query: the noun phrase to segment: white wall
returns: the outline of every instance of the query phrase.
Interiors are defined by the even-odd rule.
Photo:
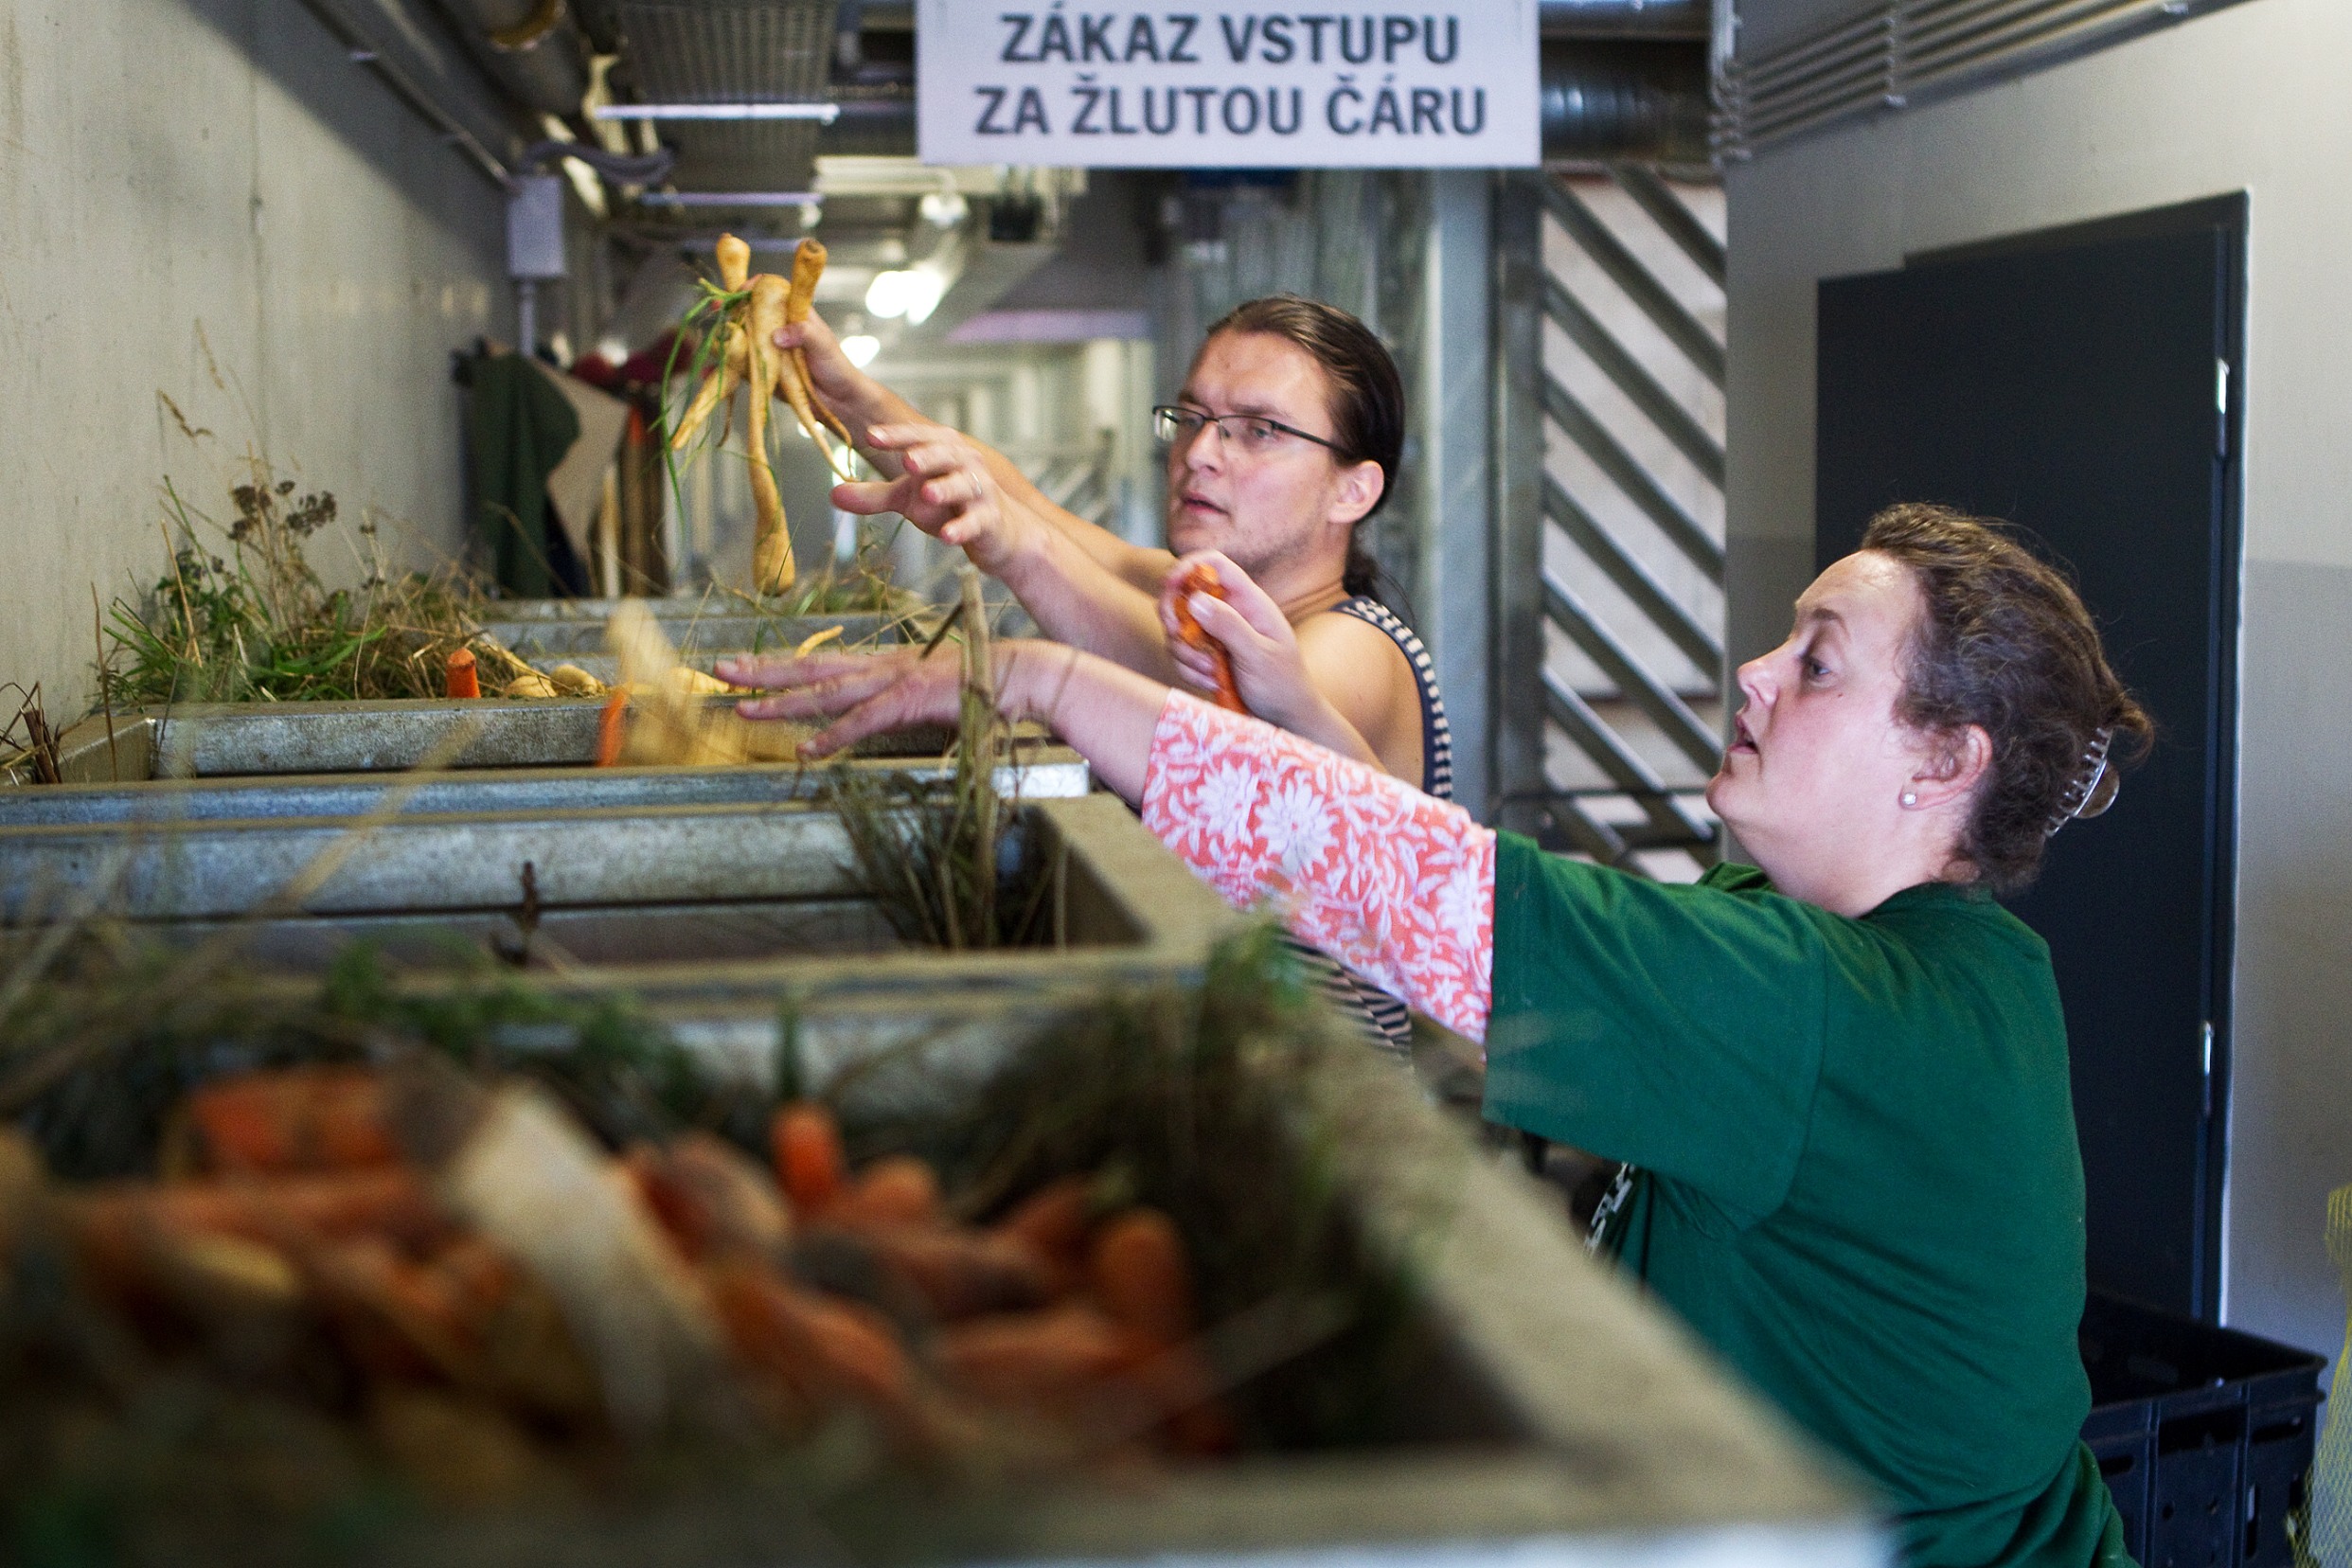
[[[2352,7],[2342,0],[2257,0],[2012,83],[1773,150],[1730,171],[1730,589],[1732,648],[1743,659],[1776,640],[1811,566],[1815,283],[1822,277],[1899,266],[1906,253],[2234,191],[2251,191],[2236,1036],[2224,1247],[2226,1321],[2333,1355],[2343,1341],[2345,1309],[2322,1243],[2325,1193],[2352,1180],[2352,313],[2343,307],[2352,250],[2352,99],[2343,90],[2343,62],[2352,59]],[[1745,0],[1743,11],[1771,13],[1775,0]]]
[[[249,446],[355,510],[369,502],[413,524],[412,561],[455,549],[462,510],[457,402],[447,354],[505,319],[502,195],[341,50],[303,7],[281,0],[7,0],[0,8],[0,681],[43,682],[52,719],[76,718],[93,695],[90,585],[107,596],[152,581],[167,565],[156,526],[162,478],[223,507],[220,472]],[[156,399],[161,390],[216,437],[192,450]],[[323,534],[318,562],[347,576],[351,555]]]

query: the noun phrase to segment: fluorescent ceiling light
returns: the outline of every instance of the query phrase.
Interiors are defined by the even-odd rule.
[[[924,267],[912,270],[905,275],[910,278],[906,296],[905,316],[910,325],[920,325],[932,315],[944,296],[948,284],[947,279],[934,269]]]
[[[863,368],[872,362],[882,346],[878,338],[869,334],[855,334],[839,340],[844,355],[857,367]]]
[[[896,319],[908,314],[914,276],[911,272],[892,270],[877,274],[868,288],[865,297],[865,308],[870,314],[882,319]]]

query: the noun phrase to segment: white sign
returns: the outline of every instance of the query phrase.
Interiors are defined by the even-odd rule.
[[[918,29],[918,149],[925,163],[1039,165],[1102,168],[1522,167],[1540,163],[1538,5],[1535,0],[1458,0],[1399,11],[1294,12],[1248,9],[1101,9],[1060,0],[921,0]]]

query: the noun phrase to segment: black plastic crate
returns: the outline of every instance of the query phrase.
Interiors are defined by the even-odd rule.
[[[2123,1514],[2126,1544],[2144,1568],[2292,1568],[2286,1519],[2302,1499],[2314,1452],[2321,1356],[2094,1291],[2079,1331],[2081,1354],[2092,1383],[2094,1408],[2082,1430]]]

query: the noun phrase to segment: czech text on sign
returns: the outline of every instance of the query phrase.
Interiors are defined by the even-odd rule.
[[[1109,167],[1515,167],[1540,162],[1537,0],[1465,0],[1399,11],[1292,12],[1251,9],[1097,9],[1070,4],[992,0],[921,0],[918,26],[919,151],[927,163]]]

